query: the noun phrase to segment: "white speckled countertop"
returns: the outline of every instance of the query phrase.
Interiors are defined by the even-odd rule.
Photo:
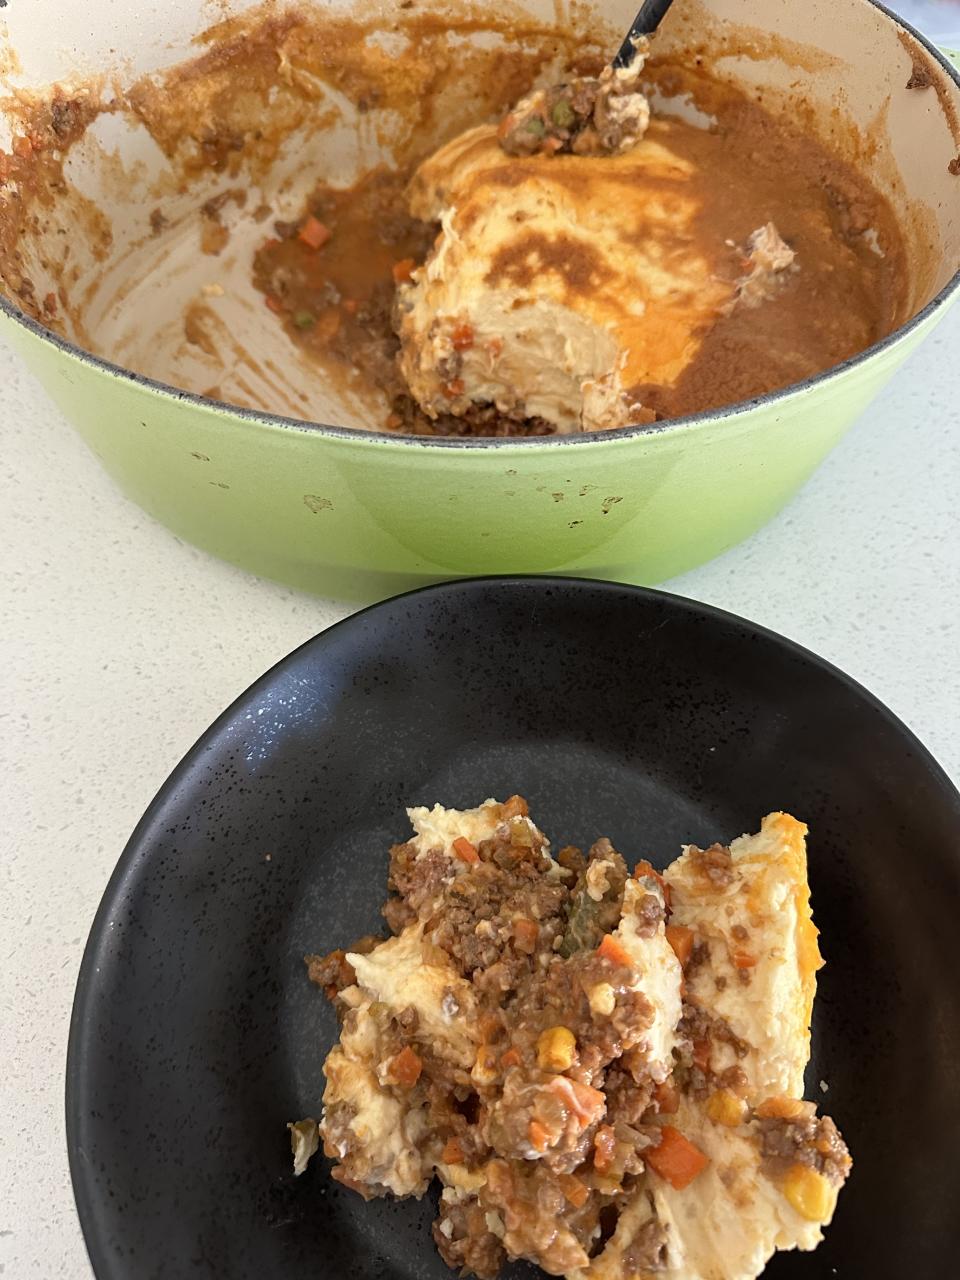
[[[348,611],[338,603],[308,598],[236,570],[186,546],[120,496],[82,444],[11,354],[0,347],[0,381],[3,391],[0,515],[3,659],[0,663],[0,918],[3,1069],[0,1073],[0,1273],[6,1278],[90,1278],[73,1202],[63,1132],[64,1063],[70,1008],[84,941],[106,881],[136,821],[173,766],[224,706],[275,660]],[[960,778],[960,388],[960,306],[947,319],[789,507],[749,542],[669,585],[670,589],[724,607],[792,637],[840,666],[873,690],[922,738],[954,778]]]

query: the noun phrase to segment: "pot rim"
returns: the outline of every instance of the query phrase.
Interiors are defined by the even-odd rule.
[[[838,364],[790,385],[735,404],[650,424],[608,430],[547,436],[463,437],[422,436],[315,422],[234,405],[198,394],[136,372],[90,352],[46,328],[0,294],[0,312],[55,349],[103,372],[155,393],[255,425],[371,445],[460,450],[565,448],[617,442],[696,429],[709,423],[737,419],[757,409],[777,405],[842,376],[900,343],[929,320],[960,291],[960,266],[940,291],[916,314],[884,338]],[[960,91],[960,71],[937,46],[880,0],[863,0],[916,40]]]

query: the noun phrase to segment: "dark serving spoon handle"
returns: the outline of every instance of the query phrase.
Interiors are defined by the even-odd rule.
[[[613,60],[612,64],[615,69],[627,66],[633,59],[635,50],[633,41],[638,37],[653,35],[671,5],[672,0],[644,0],[621,46]]]

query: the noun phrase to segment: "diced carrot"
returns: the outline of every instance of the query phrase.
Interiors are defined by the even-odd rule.
[[[547,1087],[560,1098],[573,1113],[584,1127],[601,1116],[605,1108],[605,1095],[597,1089],[565,1076],[557,1075],[552,1078]]]
[[[679,1092],[672,1080],[668,1079],[656,1085],[654,1095],[658,1110],[662,1114],[675,1114],[679,1108],[680,1097]]]
[[[455,326],[451,334],[451,342],[455,351],[464,351],[470,349],[474,344],[475,337],[473,327],[466,323],[461,323]]]
[[[597,1131],[594,1141],[594,1166],[598,1173],[605,1173],[612,1164],[616,1149],[616,1141],[614,1129],[608,1125],[603,1125]]]
[[[539,939],[539,928],[534,921],[524,918],[520,918],[514,921],[512,929],[517,949],[531,955],[535,952]]]
[[[501,1055],[500,1061],[502,1068],[506,1069],[510,1067],[520,1066],[522,1062],[522,1058],[519,1051],[516,1047],[512,1047]]]
[[[704,1038],[693,1041],[693,1060],[695,1065],[703,1071],[709,1071],[711,1052],[711,1043],[709,1038]]]
[[[416,265],[414,258],[405,258],[394,263],[392,267],[392,273],[395,283],[400,284],[409,282]]]
[[[331,237],[331,230],[311,213],[306,219],[298,234],[299,240],[314,250],[320,249]]]
[[[465,382],[461,379],[457,378],[451,380],[443,386],[444,394],[450,399],[454,399],[462,395],[465,389]]]
[[[598,955],[616,964],[628,967],[632,966],[633,962],[631,957],[619,940],[610,934],[605,934],[597,951]]]
[[[265,297],[266,306],[272,311],[278,314],[283,313],[284,309],[282,301],[275,295],[270,294]]]
[[[342,301],[342,308],[349,314],[356,314],[359,308],[359,303],[358,299],[348,298]]]
[[[693,949],[694,931],[688,927],[676,925],[667,925],[665,931],[667,940],[674,951],[683,969],[689,961]]]
[[[582,1208],[589,1196],[589,1188],[572,1174],[559,1174],[558,1181],[560,1188],[566,1200],[576,1208]]]
[[[453,842],[453,847],[458,856],[466,863],[475,863],[479,862],[479,856],[476,848],[469,840],[464,837],[458,837]]]
[[[546,1150],[549,1144],[549,1134],[544,1125],[535,1119],[531,1119],[528,1126],[528,1137],[531,1144],[537,1152],[542,1152]]]
[[[740,970],[745,970],[756,966],[757,962],[757,957],[747,952],[738,950],[733,953],[733,962],[736,968]]]
[[[665,1126],[662,1131],[662,1137],[658,1146],[646,1152],[645,1157],[649,1166],[676,1190],[683,1190],[702,1172],[709,1162],[708,1157],[672,1126]]]
[[[505,801],[501,807],[501,816],[502,820],[507,821],[517,817],[525,817],[529,816],[529,809],[526,800],[521,796],[514,794]]]
[[[397,1084],[405,1088],[413,1087],[417,1082],[422,1071],[423,1063],[418,1054],[409,1046],[405,1046],[391,1061],[389,1071],[391,1079]]]
[[[465,1158],[461,1145],[456,1137],[451,1137],[445,1144],[441,1153],[441,1159],[448,1164],[452,1164],[463,1163]]]
[[[500,141],[506,138],[513,128],[516,122],[516,118],[512,113],[508,113],[503,118],[498,127],[497,136]]]

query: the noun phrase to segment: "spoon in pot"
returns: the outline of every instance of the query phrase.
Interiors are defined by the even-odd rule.
[[[626,36],[612,62],[613,69],[627,68],[633,61],[639,41],[654,34],[671,6],[673,0],[644,0]]]
[[[578,77],[568,82],[535,91],[517,104],[502,120],[497,135],[500,146],[511,155],[525,156],[571,152],[582,155],[614,154],[628,150],[643,136],[649,121],[649,106],[639,84],[650,36],[656,31],[673,0],[645,0],[612,62],[603,68],[598,77]]]

